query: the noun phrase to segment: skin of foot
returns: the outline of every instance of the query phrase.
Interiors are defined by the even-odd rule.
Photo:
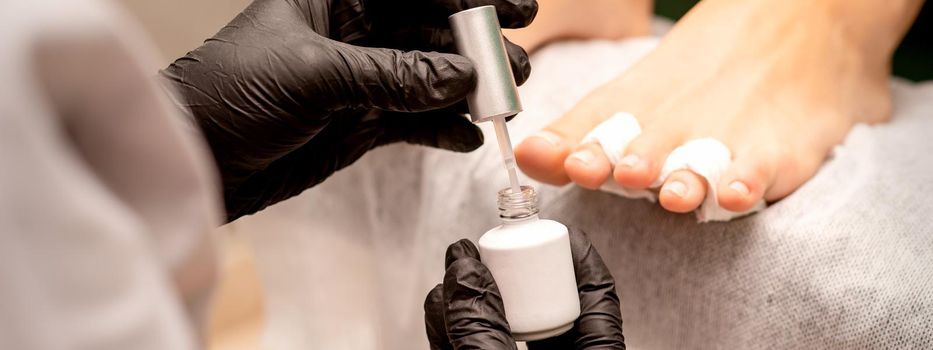
[[[840,143],[855,123],[878,123],[889,119],[892,110],[888,81],[891,54],[919,10],[922,1],[767,0],[763,1],[707,0],[700,3],[668,33],[656,49],[622,75],[591,93],[565,115],[515,148],[518,165],[531,178],[558,186],[571,182],[594,190],[610,178],[626,188],[643,189],[656,180],[668,153],[688,140],[712,136],[731,149],[733,161],[718,183],[708,184],[703,178],[685,169],[671,174],[659,190],[659,203],[667,210],[680,213],[692,211],[702,203],[710,186],[717,186],[719,205],[731,211],[746,211],[759,200],[776,201],[793,192],[814,175],[834,146]],[[620,110],[634,114],[643,128],[642,134],[631,142],[614,169],[597,144],[579,144],[582,137],[599,124]]]
[[[653,0],[538,0],[539,9],[535,19],[528,27],[517,29],[505,29],[504,34],[511,41],[521,46],[528,52],[532,52],[550,42],[569,39],[619,39],[627,37],[642,36],[650,34]]]

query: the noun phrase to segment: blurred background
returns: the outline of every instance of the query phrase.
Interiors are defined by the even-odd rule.
[[[914,24],[895,53],[893,64],[893,74],[914,81],[920,81],[933,79],[933,40],[929,40],[933,35],[933,2],[926,1]],[[689,11],[692,6],[696,4],[699,0],[655,0],[655,14],[664,17],[672,19],[678,19]]]
[[[151,1],[141,0],[117,0],[128,8],[141,22],[161,51],[163,62],[168,62],[200,44],[203,39],[213,34],[248,4],[251,0],[194,0],[190,1],[176,0]],[[933,31],[933,6],[928,1],[919,15],[922,20],[917,21],[895,54],[894,74],[916,81],[933,79],[933,41],[929,40]],[[655,5],[655,14],[676,20],[684,15],[698,0],[656,0]]]
[[[261,284],[254,263],[254,255],[244,230],[235,223],[218,229],[216,233],[221,251],[222,263],[221,280],[212,310],[207,333],[209,349],[226,350],[259,349],[262,320]],[[155,67],[145,67],[154,73],[178,57],[199,46],[204,39],[211,36],[251,2],[250,0],[118,0],[142,25],[157,47],[160,57],[152,62],[159,62]]]
[[[142,0],[117,0],[141,23],[160,51],[161,60],[165,65],[200,45],[203,40],[215,33],[251,2],[251,0],[162,0],[158,1]],[[164,67],[152,67],[153,71]]]

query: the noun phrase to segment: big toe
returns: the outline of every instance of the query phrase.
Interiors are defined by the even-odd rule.
[[[541,182],[556,185],[563,185],[569,183],[570,179],[564,171],[564,162],[572,149],[572,143],[566,141],[564,137],[552,131],[542,130],[522,141],[514,150],[517,164],[522,171],[530,177]]]
[[[529,176],[541,182],[556,185],[562,185],[570,182],[570,178],[565,171],[564,165],[566,159],[588,132],[602,121],[605,114],[600,112],[597,107],[603,107],[602,99],[589,96],[582,102],[545,128],[521,142],[515,149],[516,159],[520,168]]]
[[[591,130],[604,121],[615,111],[616,91],[600,89],[590,94],[570,110],[538,133],[526,139],[515,148],[516,159],[520,168],[529,176],[541,182],[557,185],[564,185],[572,180],[565,170],[565,162],[570,154],[576,150],[580,142]],[[595,176],[590,176],[582,171],[575,174],[577,180],[582,180],[584,184],[593,185]],[[570,165],[570,169],[579,170],[574,165]]]

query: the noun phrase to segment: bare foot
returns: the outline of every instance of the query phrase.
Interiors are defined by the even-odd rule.
[[[650,33],[653,4],[653,0],[539,0],[539,11],[531,25],[525,28],[504,30],[506,38],[522,47],[530,53],[550,42],[565,39],[619,39],[627,37],[644,36]]]
[[[906,30],[922,2],[914,0],[852,2],[832,0],[748,1],[708,0],[699,4],[671,31],[658,48],[623,75],[591,93],[573,109],[542,132],[525,140],[516,149],[517,162],[525,173],[539,181],[560,185],[572,181],[585,188],[597,188],[611,177],[622,186],[635,189],[646,188],[656,179],[668,153],[688,140],[706,137],[716,138],[732,149],[733,161],[718,183],[710,184],[687,169],[673,173],[662,186],[659,194],[661,206],[672,212],[689,212],[699,207],[706,195],[708,186],[717,186],[719,205],[731,211],[746,211],[762,198],[771,202],[787,196],[813,176],[834,145],[838,144],[856,122],[875,123],[887,120],[892,110],[888,88],[889,60],[898,40]],[[643,128],[642,134],[631,142],[614,170],[599,145],[578,143],[584,135],[619,110],[634,114]]]

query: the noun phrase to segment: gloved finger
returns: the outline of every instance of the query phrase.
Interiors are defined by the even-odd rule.
[[[576,229],[570,229],[570,236],[575,272],[577,278],[581,301],[581,315],[574,330],[578,335],[575,342],[578,349],[625,349],[620,305],[620,301],[615,289],[614,278],[593,245],[586,237],[585,233]]]
[[[426,330],[431,350],[454,350],[448,338],[445,322],[445,305],[443,293],[443,285],[439,284],[430,291],[425,300],[424,305]]]
[[[451,28],[421,27],[399,29],[395,31],[387,31],[383,36],[374,38],[373,40],[394,48],[406,50],[435,51],[453,53],[457,52]],[[522,85],[527,79],[532,71],[527,52],[521,47],[511,42],[503,36],[504,41],[512,72],[517,84]]]
[[[529,350],[554,349],[567,349],[571,343],[575,349],[625,349],[619,298],[615,291],[614,280],[611,274],[592,244],[581,230],[570,228],[570,239],[575,271],[581,303],[581,315],[577,320],[573,329],[561,336],[537,342],[528,342]]]
[[[500,293],[490,272],[477,258],[479,253],[469,240],[461,240],[448,247],[446,262],[447,267],[443,285],[443,294],[446,305],[445,315],[447,334],[454,349],[516,349],[516,345],[505,317],[505,312]]]
[[[379,141],[379,145],[397,142],[402,142],[444,149],[456,152],[469,152],[475,150],[483,144],[484,138],[482,131],[474,124],[465,117],[453,111],[444,110],[416,113],[398,113],[388,112],[383,115],[384,131],[383,136]]]
[[[335,0],[331,2],[330,12],[331,16],[327,16],[323,14],[315,13],[328,8],[325,6],[319,6],[310,12],[303,9],[299,12],[306,16],[305,19],[310,24],[314,22],[313,18],[330,18],[330,38],[344,42],[350,42],[366,36],[371,33],[371,24],[366,17],[364,4],[362,0]]]
[[[322,36],[341,41],[351,40],[367,34],[369,30],[362,0],[334,0],[325,2],[321,1],[308,0],[302,1],[254,0],[244,13],[267,15],[267,19],[257,22],[265,24],[281,21],[286,18],[290,19],[295,16],[301,19],[301,23]]]
[[[519,28],[524,27],[530,24],[536,16],[538,9],[538,5],[536,0],[427,0],[444,9],[447,15],[451,14],[472,8],[489,5],[495,5],[501,27],[506,28]]]
[[[466,239],[462,239],[448,246],[445,256],[445,269],[449,269],[455,262],[461,259],[469,259],[480,260],[480,255],[478,250],[472,242]]]
[[[252,174],[242,182],[233,184],[225,183],[224,196],[229,222],[241,216],[254,213],[270,205],[299,194],[305,190],[322,182],[333,173],[353,163],[368,151],[377,146],[383,131],[380,115],[361,111],[339,111],[325,128],[311,138],[302,146],[280,157],[264,168]]]
[[[396,142],[404,142],[440,148],[458,152],[469,152],[483,144],[483,134],[476,126],[463,116],[447,110],[418,113],[346,110],[335,113],[329,124],[321,131],[299,148],[284,155],[260,171],[253,173],[242,182],[226,184],[231,186],[223,190],[229,221],[258,211],[273,203],[289,198],[323,181],[333,173],[353,163],[368,151],[376,147]]]
[[[449,106],[465,98],[467,94],[475,85],[475,71],[471,62],[463,56],[443,53],[414,51],[405,52],[393,49],[377,48],[366,48],[342,44],[341,62],[345,62],[349,71],[345,73],[348,107],[363,107],[402,112],[417,112],[437,109]]]
[[[466,100],[457,103],[448,108],[447,109],[465,118],[467,118],[466,114],[470,113],[469,112],[469,106]],[[511,120],[512,117],[508,117],[507,120]]]
[[[509,41],[507,38],[503,37],[506,49],[508,54],[512,72],[517,85],[521,85],[527,80],[531,73],[531,67],[529,58],[527,52],[521,47]]]
[[[456,53],[456,48],[451,28],[428,25],[413,25],[410,23],[405,23],[400,26],[391,30],[385,30],[374,33],[364,42],[367,46],[382,47],[388,47],[405,50],[433,51],[451,53]]]

